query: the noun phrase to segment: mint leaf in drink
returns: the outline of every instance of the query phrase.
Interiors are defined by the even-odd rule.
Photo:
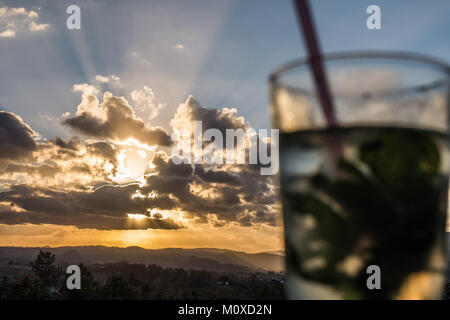
[[[407,196],[413,196],[428,189],[439,171],[440,165],[440,155],[439,150],[431,136],[412,130],[382,132],[379,137],[361,146],[360,159],[369,166],[375,176],[379,178],[391,191]]]
[[[333,132],[317,130],[297,132],[280,136],[282,166],[280,175],[286,235],[286,255],[289,272],[296,272],[301,278],[326,286],[348,298],[394,298],[403,293],[414,275],[419,274],[438,279],[443,271],[439,261],[444,260],[444,239],[448,182],[443,161],[446,150],[446,136],[434,132],[403,128],[355,128],[333,128]],[[366,286],[366,268],[372,264],[380,266],[385,280],[381,291],[369,291]],[[342,157],[335,159],[326,157],[329,133],[335,135],[343,145]]]

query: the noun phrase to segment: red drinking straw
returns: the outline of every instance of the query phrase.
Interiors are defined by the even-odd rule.
[[[309,63],[311,67],[317,92],[318,97],[324,113],[327,123],[329,127],[334,127],[338,126],[335,115],[335,111],[326,75],[323,66],[321,52],[318,40],[309,8],[308,0],[294,0],[298,18],[309,55]]]

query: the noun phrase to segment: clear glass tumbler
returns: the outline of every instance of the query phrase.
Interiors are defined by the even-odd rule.
[[[386,52],[352,52],[326,55],[323,62],[327,73],[338,126],[328,126],[318,100],[312,76],[306,60],[292,62],[276,70],[270,77],[271,112],[273,127],[280,129],[280,169],[279,178],[284,220],[286,259],[286,295],[291,299],[441,299],[446,270],[446,225],[448,188],[449,66],[435,59],[419,55]]]

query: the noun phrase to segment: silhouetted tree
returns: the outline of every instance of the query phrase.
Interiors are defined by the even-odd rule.
[[[56,285],[60,273],[56,265],[56,259],[55,255],[48,251],[40,251],[35,261],[31,263],[32,270],[36,277],[41,281],[44,286],[48,287]]]
[[[190,275],[189,284],[191,288],[202,288],[206,287],[211,284],[212,280],[211,273],[208,272],[204,270],[191,270]]]
[[[202,270],[189,270],[169,268],[163,268],[157,265],[147,265],[124,262],[86,265],[80,264],[81,278],[81,289],[68,290],[66,283],[68,275],[59,267],[55,263],[55,254],[41,251],[31,266],[35,276],[24,275],[14,279],[7,277],[0,278],[0,300],[15,299],[75,299],[79,300],[94,299],[232,299],[283,299],[283,285],[281,281],[281,274],[259,272],[255,273],[242,273],[228,272],[227,274]],[[59,286],[53,285],[56,280]]]
[[[41,300],[50,299],[52,296],[49,291],[47,287],[43,286],[42,282],[37,279],[32,279],[27,275],[23,276],[23,277],[15,279],[12,284],[10,288],[9,295],[9,299],[16,300]]]
[[[104,286],[102,291],[103,293],[102,298],[107,299],[133,299],[137,298],[136,288],[130,285],[126,278],[121,274],[119,273],[108,278]]]
[[[0,283],[0,300],[5,300],[9,298],[11,287],[10,282],[9,282],[7,277],[5,276],[4,275]]]

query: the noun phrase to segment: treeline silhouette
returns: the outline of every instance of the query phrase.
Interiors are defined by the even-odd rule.
[[[265,299],[270,300],[283,298],[283,283],[281,274],[272,272],[242,273],[227,273],[211,272],[203,270],[191,270],[168,268],[163,268],[157,265],[148,265],[125,262],[85,265],[79,264],[81,272],[81,289],[67,289],[66,281],[69,276],[65,271],[67,266],[56,264],[56,256],[50,252],[40,251],[34,262],[31,263],[31,273],[12,278],[5,276],[0,280],[0,300],[55,300],[78,299],[83,300],[98,299],[103,300],[108,299],[211,299]]]

